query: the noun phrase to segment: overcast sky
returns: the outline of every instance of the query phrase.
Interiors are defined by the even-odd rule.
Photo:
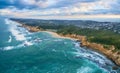
[[[0,0],[0,15],[2,16],[22,18],[51,18],[55,19],[53,18],[59,19],[59,18],[61,19],[68,18],[72,19],[77,18],[120,18],[120,0]]]

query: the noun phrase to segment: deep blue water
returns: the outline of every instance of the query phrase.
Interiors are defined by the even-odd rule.
[[[80,47],[79,44],[79,42],[76,42],[75,40],[69,39],[57,38],[50,36],[52,35],[46,32],[38,32],[32,33],[28,32],[25,28],[19,27],[20,24],[17,23],[5,18],[0,18],[0,73],[120,73],[120,70],[112,70],[112,66],[116,66],[113,63],[104,56],[98,53],[84,47]]]

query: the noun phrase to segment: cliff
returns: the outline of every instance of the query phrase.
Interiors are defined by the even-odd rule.
[[[84,46],[95,50],[103,54],[113,61],[116,65],[120,66],[120,52],[119,51],[115,51],[115,48],[112,44],[109,48],[105,48],[104,45],[96,43],[88,42],[86,36],[82,36],[73,34],[69,34],[65,35],[59,34],[65,37],[69,37],[77,39],[79,39],[77,40],[81,42],[81,46]]]
[[[23,24],[22,23],[22,27],[26,28],[28,31],[33,32],[37,32],[41,30],[43,29],[39,29],[36,25],[36,27],[30,26]]]

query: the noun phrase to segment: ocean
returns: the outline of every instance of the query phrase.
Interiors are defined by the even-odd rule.
[[[112,70],[112,67],[116,65],[115,64],[104,56],[104,55],[98,53],[88,48],[84,47],[80,47],[80,42],[78,42],[72,39],[62,38],[52,37],[52,35],[46,32],[33,32],[35,33],[30,32],[26,29],[20,26],[21,24],[18,23],[10,20],[6,18],[2,18],[1,16],[0,21],[0,73],[120,73],[120,69],[116,70]]]

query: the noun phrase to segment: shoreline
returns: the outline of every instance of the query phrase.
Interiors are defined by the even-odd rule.
[[[114,52],[115,48],[116,47],[112,46],[108,49],[107,48],[103,48],[105,47],[101,44],[96,43],[88,42],[86,36],[77,35],[73,34],[69,34],[65,35],[59,34],[55,32],[51,31],[42,30],[37,28],[37,27],[25,25],[26,24],[22,24],[22,27],[26,28],[29,32],[46,32],[52,35],[52,37],[62,38],[67,39],[71,39],[79,41],[81,44],[80,46],[82,47],[86,47],[92,49],[92,50],[102,54],[104,54],[104,56],[105,56],[112,61],[113,61],[113,64],[114,62],[117,66],[117,67],[114,68],[117,69],[118,69],[118,66],[120,67],[120,56],[119,52]]]
[[[69,39],[77,40],[79,39],[68,37],[67,37],[60,35],[57,33],[52,31],[46,30],[42,30],[37,28],[39,27],[30,26],[20,23],[23,24],[19,27],[24,27],[25,28],[30,32],[45,32],[51,34],[53,38],[54,37],[60,38]]]
[[[39,32],[44,32],[48,33],[52,35],[52,37],[59,38],[68,39],[77,40],[79,39],[68,37],[62,36],[56,33],[57,32],[47,31],[41,31]]]
[[[73,34],[70,34],[66,35],[61,35],[65,37],[67,37],[65,36],[72,38],[77,38],[78,40],[81,44],[80,46],[83,47],[85,47],[97,52],[103,54],[105,56],[118,66],[120,67],[120,54],[117,50],[117,52],[114,52],[115,48],[113,45],[108,49],[103,46],[102,44],[94,43],[87,41],[87,40],[86,36],[77,35]]]

